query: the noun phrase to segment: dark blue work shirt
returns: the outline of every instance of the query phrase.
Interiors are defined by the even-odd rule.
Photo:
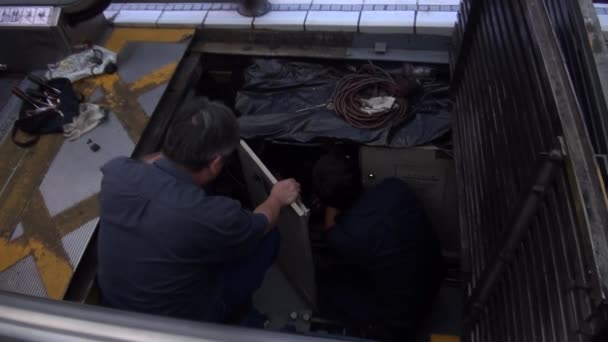
[[[445,272],[445,268],[438,240],[425,214],[423,207],[412,191],[403,181],[395,178],[388,178],[366,191],[350,208],[336,217],[336,225],[327,232],[328,244],[337,256],[342,266],[337,270],[332,270],[328,280],[328,295],[338,308],[334,308],[353,319],[362,320],[412,319],[422,315],[425,307],[431,305]]]
[[[220,299],[222,288],[222,266],[227,263],[250,255],[262,238],[267,222],[265,215],[251,213],[243,209],[239,202],[226,197],[208,195],[201,187],[194,183],[190,175],[167,159],[162,159],[150,165],[124,157],[113,159],[102,167],[103,176],[100,198],[101,211],[98,244],[98,282],[105,302],[113,307],[124,309],[189,319],[216,321],[221,317],[224,309]]]

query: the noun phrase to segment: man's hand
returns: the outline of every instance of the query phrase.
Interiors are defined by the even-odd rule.
[[[294,202],[298,198],[300,191],[300,184],[293,179],[288,179],[276,183],[273,187],[271,191],[270,197],[278,201],[282,207],[288,205]]]
[[[255,213],[259,213],[265,215],[268,220],[268,224],[266,228],[266,233],[275,227],[277,223],[280,214],[281,208],[291,204],[298,198],[300,191],[300,184],[293,179],[288,179],[276,183],[273,187],[270,194],[267,199],[254,210]]]

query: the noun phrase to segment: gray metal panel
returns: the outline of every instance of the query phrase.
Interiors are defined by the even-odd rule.
[[[163,85],[158,86],[144,94],[139,97],[138,101],[144,110],[147,116],[152,116],[162,96],[168,85],[168,83],[161,84]]]
[[[269,316],[270,323],[267,329],[274,330],[278,330],[282,328],[291,320],[289,316],[292,312],[310,311],[310,307],[294,288],[277,265],[273,265],[268,271],[260,289],[254,294],[253,301],[254,305],[258,311]]]
[[[27,295],[41,297],[48,297],[48,295],[37,268],[34,256],[30,255],[20,261],[0,273],[0,290],[4,291],[15,292]]]
[[[296,342],[317,341],[322,342],[330,339],[265,331],[261,329],[249,329],[226,325],[206,323],[110,309],[96,306],[6,294],[0,293],[0,339],[4,341],[37,341],[54,342],[77,341],[191,341],[205,342],[210,341],[239,342],[243,341],[262,342],[272,342],[285,341]]]
[[[84,250],[92,236],[100,218],[96,218],[84,224],[80,227],[62,237],[61,242],[65,251],[69,258],[73,270],[76,269],[84,253]]]
[[[125,83],[129,84],[134,82],[141,77],[150,73],[170,63],[178,63],[188,46],[187,42],[181,43],[153,42],[143,42],[131,41],[126,44],[117,57],[119,67],[118,72]]]
[[[10,48],[6,48],[0,49],[0,64],[6,64],[9,71],[17,73],[30,72],[33,70],[46,69],[48,64],[57,62],[69,54],[71,46],[65,33],[60,26],[53,26],[49,27],[3,27],[0,30],[0,42],[6,44],[10,44]],[[29,53],[22,53],[27,50]]]
[[[134,145],[120,121],[111,113],[107,120],[99,126],[76,141],[65,141],[52,163],[40,186],[41,192],[50,215],[54,216],[66,209],[70,208],[79,202],[99,192],[102,175],[100,170],[101,166],[114,157],[128,155],[133,151]],[[85,142],[89,139],[98,144],[102,148],[97,152],[93,152]]]
[[[308,210],[297,204],[282,210],[280,216],[278,224],[281,234],[281,245],[278,258],[278,262],[284,273],[294,286],[313,307],[316,305],[316,288],[314,264],[312,256],[312,250],[308,233]],[[268,196],[273,185],[276,181],[259,159],[243,140],[238,151],[242,168],[252,202],[256,206],[263,202]]]

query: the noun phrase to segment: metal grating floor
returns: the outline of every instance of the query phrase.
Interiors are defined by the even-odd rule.
[[[62,298],[98,222],[97,201],[101,177],[100,166],[114,157],[131,153],[184,53],[193,29],[162,29],[153,31],[142,29],[114,29],[104,46],[118,53],[118,73],[90,78],[76,83],[74,87],[90,101],[108,107],[112,112],[108,119],[98,127],[75,141],[65,141],[61,135],[43,136],[35,147],[28,149],[19,148],[6,138],[10,132],[20,104],[16,98],[10,97],[0,105],[0,143],[0,223],[0,290],[57,299]],[[0,82],[0,90],[7,90],[20,80],[5,79]],[[97,143],[102,148],[94,153],[90,148],[90,143]],[[30,86],[22,83],[23,88]]]

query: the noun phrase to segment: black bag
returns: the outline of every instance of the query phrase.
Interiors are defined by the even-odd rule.
[[[65,78],[57,78],[47,81],[48,85],[62,91],[59,95],[60,104],[58,108],[63,113],[63,117],[58,113],[54,111],[50,111],[36,115],[29,116],[25,113],[29,110],[34,109],[34,106],[24,101],[19,116],[14,125],[12,133],[12,140],[16,145],[24,148],[34,146],[38,141],[42,134],[63,133],[63,125],[71,123],[75,117],[79,115],[79,106],[81,99],[75,92],[69,79]],[[19,130],[34,136],[31,140],[19,141],[15,138]]]

